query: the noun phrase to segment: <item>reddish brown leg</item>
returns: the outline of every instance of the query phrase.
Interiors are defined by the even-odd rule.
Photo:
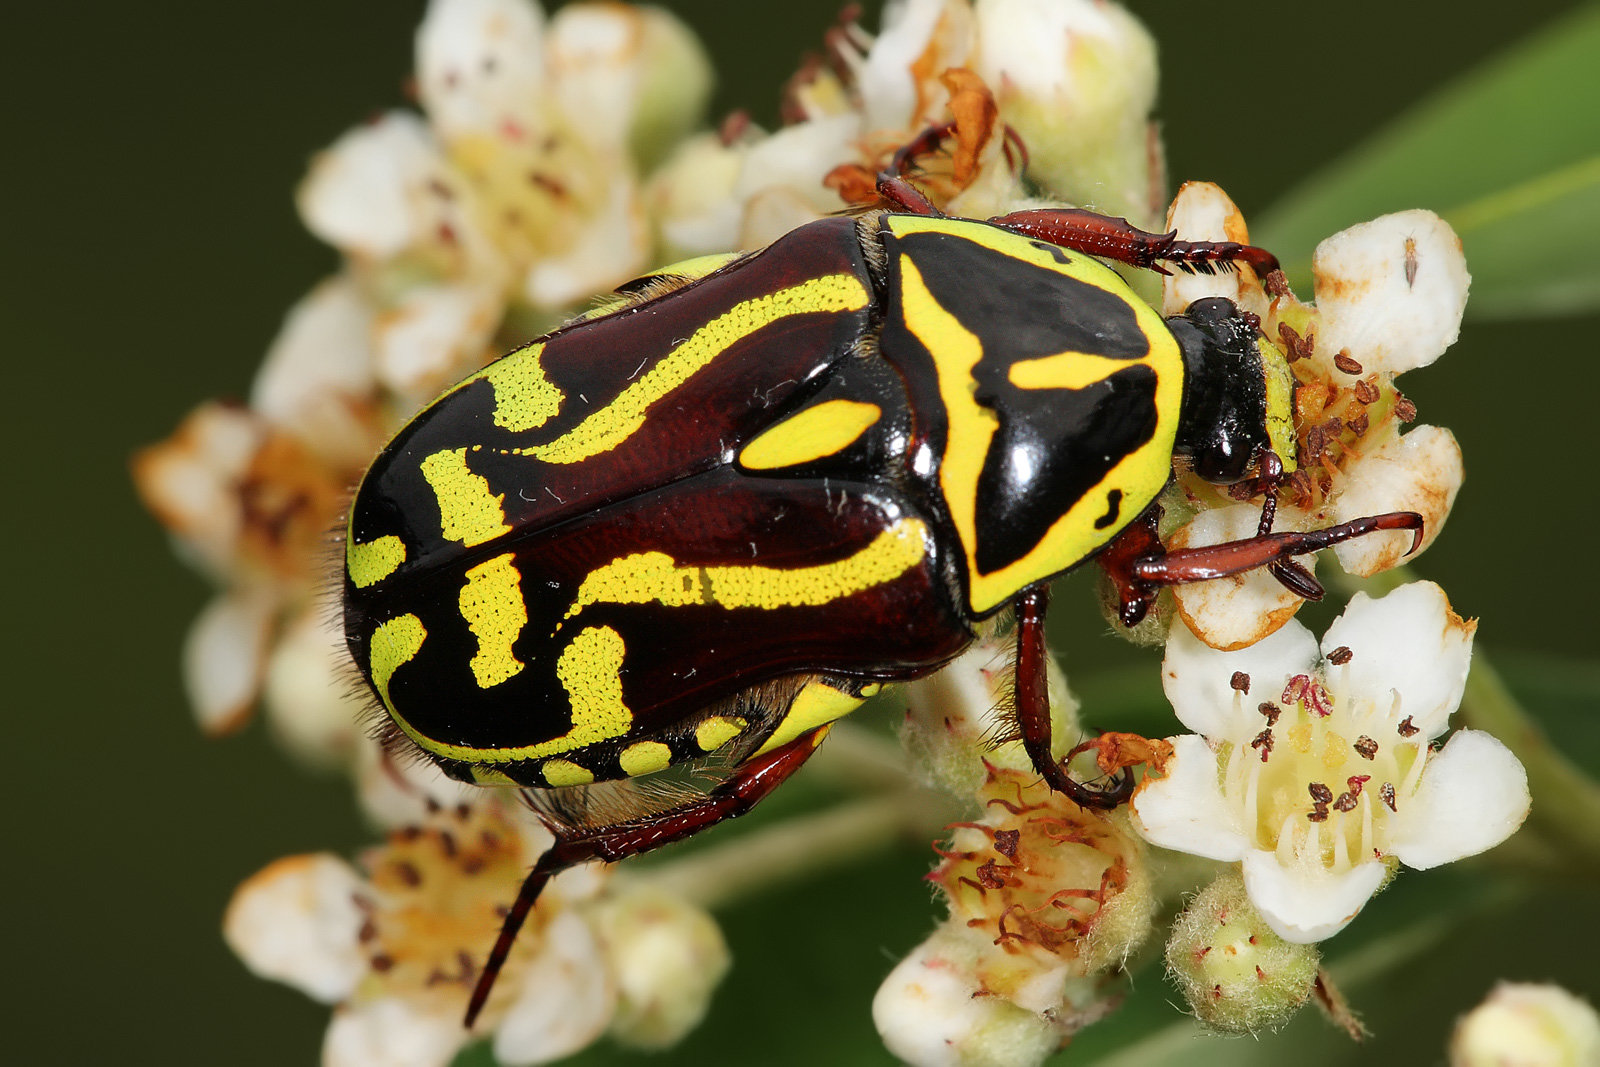
[[[1415,512],[1397,512],[1364,517],[1319,530],[1264,534],[1216,545],[1168,551],[1160,544],[1156,531],[1160,510],[1154,505],[1119,534],[1097,557],[1115,584],[1120,598],[1120,619],[1125,626],[1134,626],[1145,617],[1161,586],[1219,578],[1278,563],[1292,563],[1290,557],[1310,553],[1377,531],[1411,530],[1415,533],[1411,553],[1421,546],[1424,520]],[[1290,580],[1274,572],[1280,581],[1299,595],[1306,595]],[[1311,592],[1322,593],[1313,578]]]
[[[1168,262],[1187,272],[1208,273],[1232,269],[1242,261],[1263,278],[1280,268],[1276,257],[1259,247],[1229,242],[1184,241],[1177,239],[1176,231],[1159,234],[1141,230],[1124,220],[1080,209],[1035,209],[1015,212],[990,219],[990,223],[1019,234],[1043,240],[1051,244],[1162,273],[1169,273],[1159,263]]]
[[[1134,784],[1131,772],[1123,771],[1106,788],[1092,788],[1071,778],[1063,764],[1055,759],[1052,749],[1053,736],[1048,689],[1048,650],[1045,643],[1044,628],[1048,594],[1045,586],[1035,586],[1021,595],[1015,603],[1018,640],[1015,673],[1015,705],[1024,747],[1036,769],[1051,787],[1085,808],[1111,809],[1126,801],[1132,795]]]
[[[765,755],[747,761],[705,797],[689,805],[627,823],[581,831],[557,830],[557,840],[530,870],[506,918],[473,991],[465,1015],[464,1026],[471,1027],[483,1007],[525,921],[549,879],[570,867],[593,860],[613,862],[677,841],[717,823],[748,812],[804,763],[820,742],[826,727],[811,731]]]

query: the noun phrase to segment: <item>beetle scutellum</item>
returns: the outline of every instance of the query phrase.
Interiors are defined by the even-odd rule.
[[[1380,515],[1309,533],[1269,533],[1218,546],[1166,553],[1155,534],[1155,500],[1179,462],[1218,484],[1277,475],[1294,464],[1288,367],[1252,318],[1223,299],[1203,300],[1165,321],[1091,254],[1148,268],[1276,270],[1276,260],[1251,245],[1179,241],[1081,210],[1029,210],[982,222],[944,217],[902,177],[905,151],[877,186],[891,210],[808,223],[756,254],[702,257],[627,284],[610,302],[464,380],[411,421],[372,464],[350,509],[344,600],[347,645],[387,714],[393,743],[420,750],[461,781],[528,787],[557,841],[530,873],[476,987],[466,1018],[475,1018],[524,918],[550,875],[580,862],[636,855],[748,810],[803,763],[833,723],[886,683],[934,672],[970,644],[980,621],[1010,608],[1017,615],[1016,722],[1037,771],[1081,805],[1114,807],[1132,790],[1127,773],[1100,790],[1073,781],[1052,755],[1043,632],[1047,582],[1096,556],[1114,577],[1128,625],[1143,617],[1158,587],[1265,566],[1301,595],[1320,595],[1314,579],[1289,558],[1376,530],[1421,529],[1414,513]],[[707,771],[713,783],[694,791],[626,785],[682,765]]]

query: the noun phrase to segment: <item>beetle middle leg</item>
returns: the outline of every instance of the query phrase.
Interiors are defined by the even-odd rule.
[[[1064,794],[1082,807],[1108,810],[1116,807],[1131,797],[1135,783],[1130,770],[1123,770],[1105,788],[1093,788],[1073,779],[1053,753],[1053,736],[1048,689],[1048,649],[1045,642],[1044,625],[1048,595],[1046,586],[1038,585],[1021,594],[1015,604],[1017,623],[1017,653],[1015,669],[1015,708],[1024,746],[1035,768],[1053,789]]]
[[[686,838],[716,823],[745,814],[800,767],[819,745],[830,727],[822,725],[764,755],[747,760],[705,797],[684,806],[624,823],[581,830],[557,829],[557,839],[528,872],[476,983],[465,1014],[464,1025],[471,1027],[484,1005],[524,923],[551,877],[579,864],[595,860],[613,862]]]

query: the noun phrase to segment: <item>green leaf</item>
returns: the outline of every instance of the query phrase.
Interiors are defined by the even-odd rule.
[[[1600,7],[1590,3],[1422,101],[1339,162],[1285,197],[1262,219],[1253,236],[1284,258],[1294,285],[1309,287],[1311,253],[1318,240],[1379,214],[1420,206],[1438,211],[1461,235],[1473,280],[1468,315],[1499,318],[1580,313],[1600,306],[1600,260],[1592,254],[1600,233]]]

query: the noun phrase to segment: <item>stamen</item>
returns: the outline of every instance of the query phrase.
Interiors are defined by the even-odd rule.
[[[1251,749],[1260,749],[1260,762],[1264,763],[1268,761],[1274,742],[1273,732],[1269,727],[1258,734],[1250,743]]]
[[[1281,710],[1276,703],[1269,702],[1263,702],[1258,705],[1258,710],[1262,715],[1266,717],[1268,727],[1274,726],[1281,714]]]
[[[1392,812],[1397,811],[1396,800],[1396,790],[1394,786],[1391,782],[1384,782],[1379,791],[1379,795],[1383,802]]]
[[[1327,691],[1321,684],[1313,680],[1308,680],[1305,693],[1308,710],[1322,718],[1328,718],[1333,712],[1332,703]]]
[[[1304,698],[1306,690],[1311,680],[1308,674],[1299,674],[1290,678],[1284,689],[1280,698],[1281,703],[1292,706],[1300,703]]]
[[[1234,671],[1230,680],[1230,687],[1236,691],[1245,694],[1249,693],[1251,680],[1248,673],[1241,671]]]
[[[1329,653],[1328,660],[1332,665],[1341,666],[1350,662],[1353,657],[1353,651],[1347,646],[1340,646]]]
[[[1353,743],[1354,750],[1362,757],[1370,761],[1374,759],[1380,747],[1378,743],[1370,737],[1363,734]]]
[[[1420,732],[1419,728],[1414,725],[1412,716],[1408,715],[1399,724],[1396,729],[1398,734],[1404,738],[1409,738]]]

